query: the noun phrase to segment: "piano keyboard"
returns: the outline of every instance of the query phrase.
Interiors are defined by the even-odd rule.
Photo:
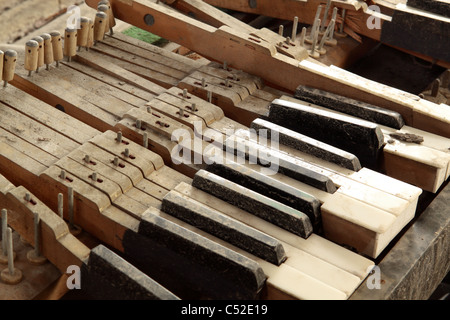
[[[348,299],[369,276],[377,258],[414,217],[422,191],[437,192],[450,174],[449,138],[406,125],[400,113],[301,86],[294,94],[269,87],[262,78],[206,59],[196,61],[106,29],[93,37],[97,43],[88,49],[79,51],[45,70],[36,73],[37,65],[26,65],[30,56],[19,51],[15,79],[0,91],[0,203],[10,227],[33,246],[36,242],[36,227],[40,234],[40,252],[64,275],[70,265],[81,267],[86,296],[108,297],[111,281],[127,282],[127,290],[117,293],[123,297],[158,299]],[[424,138],[421,144],[401,140],[404,133]],[[93,237],[96,245],[84,243],[81,231]],[[300,59],[305,52],[288,50],[287,55]],[[34,213],[38,214],[40,223],[35,227]],[[69,43],[67,30],[63,45]],[[106,14],[101,19],[111,21]]]

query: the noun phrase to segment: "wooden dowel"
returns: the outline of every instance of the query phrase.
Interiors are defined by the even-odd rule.
[[[37,63],[36,74],[43,65],[44,67],[44,40],[42,37],[38,36],[37,36],[32,39],[38,43],[38,61]]]
[[[96,15],[94,23],[94,44],[95,46],[96,42],[101,41],[104,39],[105,30],[107,15],[103,12],[97,12]]]
[[[44,39],[44,44],[43,48],[44,54],[44,61],[47,70],[49,69],[49,65],[53,63],[54,61],[53,49],[52,42],[51,34],[45,33],[40,36]]]
[[[67,28],[65,29],[64,50],[64,56],[68,57],[68,61],[71,61],[71,58],[76,55],[77,45],[77,29]]]
[[[50,34],[52,38],[52,43],[53,57],[55,62],[56,60],[56,65],[59,66],[59,61],[61,61],[62,60],[64,55],[63,50],[62,41],[60,32],[56,31],[52,31]]]
[[[87,47],[88,43],[89,31],[89,19],[86,17],[81,17],[80,20],[80,29],[78,29],[77,38],[77,45],[79,50],[83,47]]]
[[[39,45],[37,41],[33,40],[30,40],[26,42],[25,47],[25,66],[24,64],[25,69],[29,71],[29,76],[30,76],[32,72],[36,70],[38,65],[38,53]]]
[[[6,87],[8,82],[12,81],[14,77],[17,60],[18,55],[16,51],[12,50],[7,50],[4,54],[3,75],[4,87]]]

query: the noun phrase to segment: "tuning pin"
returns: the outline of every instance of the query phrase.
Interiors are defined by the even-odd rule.
[[[56,31],[52,31],[50,34],[52,38],[52,42],[53,56],[55,63],[56,61],[56,66],[59,67],[59,61],[61,61],[62,60],[64,55],[63,51],[62,38],[60,32]]]
[[[88,43],[89,29],[89,19],[86,17],[81,17],[79,20],[79,25],[80,27],[77,32],[77,41],[78,51],[80,51],[82,47],[87,48]]]
[[[105,13],[107,18],[105,19],[104,24],[105,22],[104,33],[106,33],[110,30],[109,23],[109,6],[105,4],[98,4],[97,10],[99,11],[97,12],[101,12]]]
[[[7,242],[8,265],[8,267],[1,272],[0,277],[2,281],[8,284],[15,284],[19,283],[22,279],[23,277],[22,273],[20,269],[14,267],[13,248],[12,230],[11,228],[7,228],[7,238],[3,240]]]
[[[25,47],[25,66],[24,64],[25,69],[29,71],[28,76],[31,76],[32,72],[37,70],[38,62],[38,55],[39,43],[34,40],[30,40],[26,42]]]
[[[107,5],[109,9],[108,15],[109,23],[109,30],[111,35],[113,35],[113,28],[116,24],[114,15],[110,2],[107,0],[103,0],[98,3],[99,5],[102,4]]]
[[[102,41],[104,38],[107,15],[103,12],[97,12],[95,17],[94,26],[94,44],[95,46],[98,41]]]
[[[29,262],[35,265],[41,265],[47,262],[47,259],[43,256],[41,255],[40,248],[40,219],[39,215],[36,211],[34,214],[34,249],[29,251],[27,254],[27,258]]]
[[[43,50],[44,52],[44,62],[46,66],[46,70],[49,70],[49,65],[51,65],[54,61],[54,57],[52,43],[52,39],[50,34],[46,33],[45,33],[40,36],[43,38],[44,42]]]
[[[64,47],[64,56],[68,57],[68,62],[70,62],[72,58],[76,55],[77,45],[77,29],[70,28],[66,28],[65,30]]]

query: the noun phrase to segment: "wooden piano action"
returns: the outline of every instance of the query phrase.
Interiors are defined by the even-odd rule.
[[[0,90],[0,203],[2,226],[0,256],[0,300],[79,299],[256,300],[428,299],[449,270],[449,243],[450,109],[446,101],[436,99],[449,93],[448,69],[430,88],[430,93],[417,95],[358,76],[344,69],[356,50],[363,50],[355,39],[361,36],[390,44],[417,57],[429,57],[445,69],[449,50],[423,51],[391,33],[392,24],[406,29],[400,16],[414,20],[422,13],[413,8],[380,1],[383,32],[367,31],[360,21],[369,14],[365,1],[277,1],[271,13],[266,1],[202,1],[86,0],[77,28],[39,31],[41,35],[27,38],[18,46],[0,52],[0,73],[3,84]],[[287,19],[296,5],[307,13],[295,17],[289,31],[254,27],[217,7]],[[136,26],[195,52],[195,59],[117,32],[118,23]],[[449,18],[429,13],[426,18],[447,31]]]

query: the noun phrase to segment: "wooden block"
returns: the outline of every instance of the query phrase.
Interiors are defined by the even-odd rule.
[[[283,263],[286,258],[283,247],[278,241],[227,216],[222,214],[218,211],[203,205],[175,191],[171,191],[163,198],[161,210],[193,225],[226,241],[276,265]]]
[[[273,223],[302,237],[307,238],[312,232],[312,227],[311,222],[308,217],[304,213],[286,206],[269,198],[213,174],[200,170],[196,174],[193,180],[193,186],[210,193],[260,217]]]

